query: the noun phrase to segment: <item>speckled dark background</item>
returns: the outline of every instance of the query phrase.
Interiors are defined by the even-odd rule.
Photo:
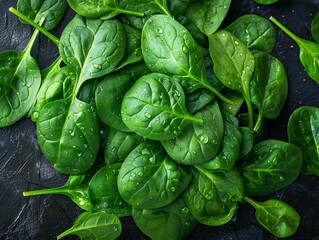
[[[37,143],[35,125],[30,119],[24,118],[10,127],[0,129],[0,239],[12,239],[17,240],[42,239],[46,240],[55,239],[57,235],[72,226],[81,211],[73,202],[66,197],[60,195],[29,197],[23,197],[22,191],[54,187],[62,185],[66,182],[67,177],[54,171],[51,164],[46,160]],[[287,140],[286,128],[289,117],[293,110],[302,105],[319,106],[319,86],[307,76],[298,59],[299,50],[295,43],[279,30],[278,42],[273,54],[283,62],[286,67],[289,78],[289,95],[281,116],[277,119],[269,122],[270,129],[269,137],[274,139]],[[252,13],[267,17],[273,15],[302,38],[311,39],[310,28],[311,21],[319,10],[319,0],[289,0],[269,6],[263,6],[256,4],[251,0],[234,0],[224,24],[226,26],[241,15]],[[319,235],[319,177],[301,175],[296,182],[279,192],[259,199],[277,198],[285,201],[292,205],[301,215],[301,224],[296,234],[289,239],[310,240]],[[254,210],[248,205],[239,204],[237,220],[220,227],[209,227],[198,224],[194,230],[187,239],[192,240],[224,239],[233,240],[242,240],[246,239],[263,240],[276,239],[259,225],[254,216]],[[11,6],[16,7],[17,0],[0,0],[0,51],[11,50],[23,50],[27,44],[33,32],[32,28],[23,24],[12,14],[8,10]],[[58,57],[58,49],[52,42],[41,34],[32,51],[32,55],[37,61],[41,69],[50,65]],[[135,225],[131,218],[122,218],[123,231],[120,239],[141,240],[148,239]],[[75,14],[72,10],[68,9],[62,22],[51,32],[59,37],[63,29]],[[77,239],[75,236],[67,239]]]

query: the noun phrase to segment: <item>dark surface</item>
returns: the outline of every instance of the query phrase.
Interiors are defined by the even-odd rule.
[[[64,184],[68,177],[57,173],[43,155],[37,143],[35,125],[30,119],[24,118],[12,126],[0,129],[0,239],[53,239],[62,232],[72,226],[81,211],[73,202],[66,197],[57,195],[51,196],[23,197],[22,191],[56,187]],[[289,78],[289,95],[285,106],[279,118],[269,122],[269,137],[274,139],[287,140],[286,128],[289,117],[293,110],[302,105],[319,106],[319,86],[307,76],[298,58],[299,50],[295,43],[279,30],[277,46],[273,54],[283,62],[286,67]],[[319,0],[292,0],[270,6],[263,6],[255,4],[252,0],[233,0],[229,13],[225,21],[225,26],[243,14],[255,13],[268,18],[271,14],[301,37],[307,39],[311,39],[310,26],[312,20],[319,9]],[[259,199],[278,198],[291,204],[301,215],[301,224],[296,234],[288,239],[311,239],[319,235],[319,177],[301,175],[296,182],[278,193]],[[240,204],[237,215],[237,220],[220,227],[208,227],[199,224],[187,239],[205,240],[210,239],[234,239],[276,239],[258,224],[254,216],[254,210],[247,204]],[[12,14],[7,9],[12,6],[16,7],[16,0],[0,0],[0,51],[9,50],[23,50],[27,44],[33,31],[31,27],[24,25]],[[32,54],[36,59],[41,69],[51,64],[58,55],[57,47],[41,34],[33,49]],[[131,218],[122,218],[123,231],[120,239],[147,239],[135,225]],[[63,29],[75,13],[69,8],[62,22],[51,32],[59,37]],[[71,237],[67,239],[78,239]]]

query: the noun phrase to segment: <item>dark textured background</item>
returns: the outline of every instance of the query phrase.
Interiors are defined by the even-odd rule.
[[[81,211],[71,200],[64,196],[55,195],[49,196],[23,197],[22,191],[54,187],[62,185],[66,182],[67,177],[57,173],[43,155],[37,143],[35,125],[30,119],[24,118],[10,127],[0,129],[0,239],[43,239],[48,240],[53,239],[62,232],[72,226]],[[302,105],[319,106],[319,86],[307,76],[298,59],[299,50],[295,43],[279,30],[277,46],[273,54],[283,62],[286,67],[289,78],[289,95],[285,106],[280,117],[273,121],[269,121],[269,137],[274,139],[287,140],[286,128],[289,117],[293,110]],[[271,14],[301,37],[307,39],[311,39],[310,28],[311,21],[319,10],[319,0],[289,0],[270,6],[263,6],[255,4],[252,0],[233,0],[229,13],[225,21],[225,26],[243,14],[254,13],[268,18]],[[277,198],[285,201],[292,205],[301,215],[301,224],[296,234],[288,239],[311,239],[319,235],[319,177],[301,175],[295,183],[275,194],[260,199]],[[259,225],[254,216],[254,210],[247,204],[240,204],[238,209],[237,220],[220,227],[209,227],[198,224],[194,230],[187,239],[198,240],[218,239],[239,240],[248,239],[261,240],[276,239]],[[24,25],[12,14],[7,9],[12,6],[16,7],[17,0],[0,0],[0,51],[9,50],[23,50],[29,41],[33,31],[31,27]],[[44,36],[40,35],[32,51],[32,55],[37,61],[41,69],[50,65],[58,55],[58,48]],[[123,231],[120,239],[148,239],[135,225],[131,218],[122,218]],[[62,22],[51,32],[59,37],[63,29],[75,14],[72,10],[68,9]],[[77,239],[75,236],[67,239]]]

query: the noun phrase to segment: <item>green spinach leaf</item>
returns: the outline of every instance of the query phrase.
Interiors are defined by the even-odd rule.
[[[319,11],[316,16],[312,22],[311,27],[311,33],[314,40],[319,43]]]
[[[241,141],[240,151],[238,157],[238,159],[240,159],[246,156],[252,149],[254,144],[254,140],[252,131],[249,128],[245,127],[238,127],[238,129],[241,133],[242,137],[242,143]]]
[[[239,18],[225,29],[233,34],[239,39],[251,50],[259,50],[267,53],[271,53],[275,46],[277,38],[277,34],[275,29],[269,20],[266,19],[257,15],[252,15],[248,14],[250,15],[245,15]]]
[[[141,0],[137,1],[133,0],[120,0],[119,2],[122,7],[128,10],[142,12],[144,12],[146,16],[149,16],[156,13],[162,13],[167,15],[168,16],[173,17],[168,8],[167,4],[167,0]]]
[[[190,4],[187,10],[186,16],[190,18],[206,36],[210,35],[214,33],[219,27],[225,18],[231,3],[231,0],[197,0]]]
[[[57,237],[58,240],[66,236],[73,235],[77,235],[80,239],[109,240],[114,240],[120,235],[122,230],[122,226],[120,221],[115,215],[111,215],[104,212],[94,213],[85,212],[80,215],[74,224],[74,226],[62,233]]]
[[[122,104],[122,119],[129,129],[146,138],[157,140],[168,140],[175,137],[191,122],[202,124],[203,120],[188,113],[185,106],[185,96],[182,88],[179,84],[169,77],[165,75],[156,73],[151,73],[153,74],[146,75],[139,79],[125,95]]]
[[[256,214],[255,212],[256,217],[260,224],[270,232],[277,237],[281,238],[285,238],[290,236],[294,234],[297,230],[299,226],[300,222],[300,216],[291,206],[284,202],[276,199],[271,199],[265,202],[258,202],[246,197],[247,202],[249,202],[256,210]]]
[[[276,140],[266,140],[254,146],[254,147],[250,154],[244,158],[242,163],[239,168],[239,169],[244,180],[246,195],[261,196],[273,193],[289,185],[296,180],[300,173],[302,162],[302,153],[299,148],[292,144]]]
[[[254,0],[255,2],[263,5],[268,5],[272,4],[276,2],[278,2],[278,0]]]
[[[256,144],[267,139],[268,131],[268,127],[266,122],[265,119],[263,119],[257,132],[253,132],[253,140],[254,144]],[[239,115],[238,113],[239,126],[242,127],[248,127],[249,123],[249,118],[248,113],[240,113]],[[256,122],[258,118],[258,114],[254,114],[254,122]]]
[[[163,148],[159,143],[151,141],[147,141],[142,143],[131,152],[122,164],[118,179],[118,185],[119,191],[124,200],[135,208],[142,209],[153,209],[165,206],[172,202],[184,191],[191,181],[191,174],[188,173],[170,159]]]
[[[133,208],[133,217],[136,224],[144,234],[148,236],[153,240],[182,240],[190,233],[197,223],[197,222],[191,214],[189,210],[182,197],[178,197],[175,201],[168,205],[164,207],[150,210],[146,209],[139,209]]]
[[[319,155],[318,151],[319,147],[319,137],[318,133],[319,129],[319,109],[314,107],[308,107],[304,106],[294,111],[289,120],[288,127],[288,132],[289,142],[296,145],[301,149],[303,156],[303,160],[302,173],[309,175],[314,174],[319,175]]]
[[[197,123],[189,124],[176,138],[165,141],[161,141],[166,151],[174,161],[178,162],[185,165],[191,165],[206,162],[210,160],[215,157],[219,150],[222,141],[224,129],[222,116],[220,112],[219,107],[216,101],[207,106],[203,109],[195,114],[195,116],[203,119],[203,124],[195,124]]]

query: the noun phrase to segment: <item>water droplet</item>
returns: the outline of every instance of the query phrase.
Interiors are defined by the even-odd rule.
[[[136,174],[133,172],[129,175],[132,177],[135,177]]]
[[[201,134],[197,136],[197,138],[200,142],[204,144],[208,143],[209,140],[207,135],[205,134]]]
[[[79,152],[78,157],[81,157],[82,155],[82,153],[80,153]]]
[[[182,50],[185,54],[187,54],[189,50],[188,49],[186,45],[183,45]]]
[[[158,30],[161,35],[163,33],[162,29],[160,29]]]
[[[175,192],[176,188],[173,186],[169,189],[173,192]]]
[[[143,172],[138,172],[139,177],[140,176],[143,176]]]
[[[189,213],[189,208],[185,207],[183,209],[182,207],[181,213],[185,214]]]
[[[152,156],[149,160],[151,164],[155,164],[156,163],[156,159],[155,156]]]
[[[281,176],[279,177],[280,181],[283,181],[281,182],[285,181],[285,177],[284,176]]]
[[[39,112],[35,111],[33,114],[33,118],[38,119],[39,117]]]
[[[96,69],[101,69],[103,67],[99,64],[93,63],[93,67]]]
[[[186,221],[185,224],[188,228],[191,224],[189,221]]]
[[[236,44],[234,45],[239,45],[239,42],[237,41],[233,42]]]
[[[114,233],[115,232],[119,230],[118,229],[115,225],[113,228]]]
[[[150,119],[152,116],[152,115],[146,112],[144,114],[145,117]]]

